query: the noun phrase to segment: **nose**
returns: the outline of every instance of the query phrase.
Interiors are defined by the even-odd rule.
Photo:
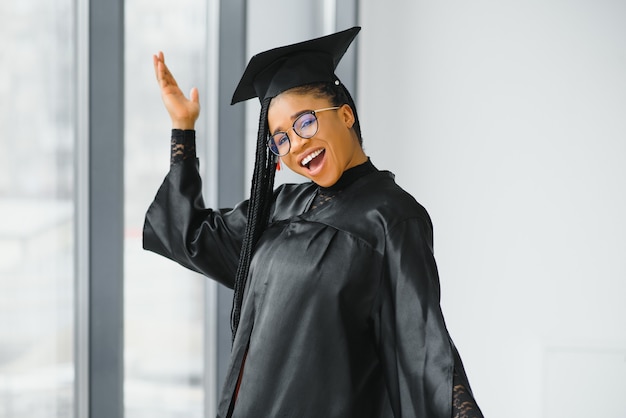
[[[295,154],[299,153],[305,146],[307,142],[308,144],[309,139],[300,137],[300,136],[295,133],[293,129],[287,133],[287,134],[289,138],[291,146],[290,147],[290,153],[294,153]]]

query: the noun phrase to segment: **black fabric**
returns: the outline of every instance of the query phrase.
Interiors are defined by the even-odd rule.
[[[339,62],[360,30],[360,27],[355,27],[325,36],[276,48],[259,53],[251,58],[234,92],[231,105],[258,96],[261,102],[265,99],[274,97],[289,89],[308,84],[326,82],[334,82],[338,80],[334,72]]]
[[[170,165],[172,165],[184,160],[191,158],[195,159],[196,157],[195,130],[188,130],[172,129],[171,136],[171,142]]]
[[[227,416],[241,370],[240,390],[232,412],[232,417],[396,417],[447,418],[460,415],[453,402],[454,385],[461,381],[463,395],[473,397],[457,352],[449,337],[440,308],[439,281],[432,249],[432,225],[426,210],[394,183],[392,174],[369,169],[367,174],[356,176],[327,203],[309,211],[318,189],[315,184],[283,185],[275,191],[270,223],[258,243],[252,261],[244,297],[240,323],[218,409],[218,417]],[[147,213],[144,229],[144,247],[232,288],[246,222],[247,201],[232,209],[214,210],[204,208],[196,159],[186,159],[172,166]]]
[[[363,176],[378,171],[368,158],[368,161],[364,163],[345,171],[337,182],[333,185],[326,188],[322,187],[318,187],[318,190],[312,203],[308,210],[314,210],[323,205],[329,202],[345,188],[347,187],[359,178]]]
[[[453,404],[452,409],[453,413],[452,418],[483,418],[482,413],[478,407],[471,393],[467,388],[466,383],[461,381],[462,380],[456,367],[455,368],[453,382]]]

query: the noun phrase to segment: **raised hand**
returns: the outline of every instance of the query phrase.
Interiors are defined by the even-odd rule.
[[[161,92],[162,99],[169,114],[172,122],[172,128],[177,129],[194,129],[195,123],[200,113],[199,96],[197,88],[192,88],[188,100],[184,95],[180,89],[175,79],[164,62],[164,57],[163,52],[159,52],[158,55],[153,55],[153,61],[155,73]]]

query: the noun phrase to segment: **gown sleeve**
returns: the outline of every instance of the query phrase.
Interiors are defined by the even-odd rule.
[[[232,289],[246,223],[247,209],[247,200],[232,209],[213,210],[205,207],[202,192],[202,183],[198,168],[199,164],[197,158],[174,158],[174,145],[169,173],[165,178],[146,214],[143,232],[143,247],[177,262],[183,266],[214,279]]]
[[[375,332],[391,408],[395,417],[449,418],[453,416],[453,381],[458,354],[448,334],[440,307],[440,288],[437,270],[432,250],[432,227],[428,219],[416,218],[403,221],[388,231],[384,257],[383,278],[381,282],[380,302],[375,319]]]

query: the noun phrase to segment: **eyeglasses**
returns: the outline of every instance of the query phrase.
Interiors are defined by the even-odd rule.
[[[318,120],[315,113],[331,110],[336,110],[340,108],[340,106],[307,111],[298,116],[295,120],[290,130],[292,130],[300,137],[304,139],[308,139],[314,136],[318,130]],[[291,146],[288,134],[289,130],[286,132],[278,132],[270,136],[267,143],[268,147],[272,153],[278,156],[284,156],[288,154]]]

